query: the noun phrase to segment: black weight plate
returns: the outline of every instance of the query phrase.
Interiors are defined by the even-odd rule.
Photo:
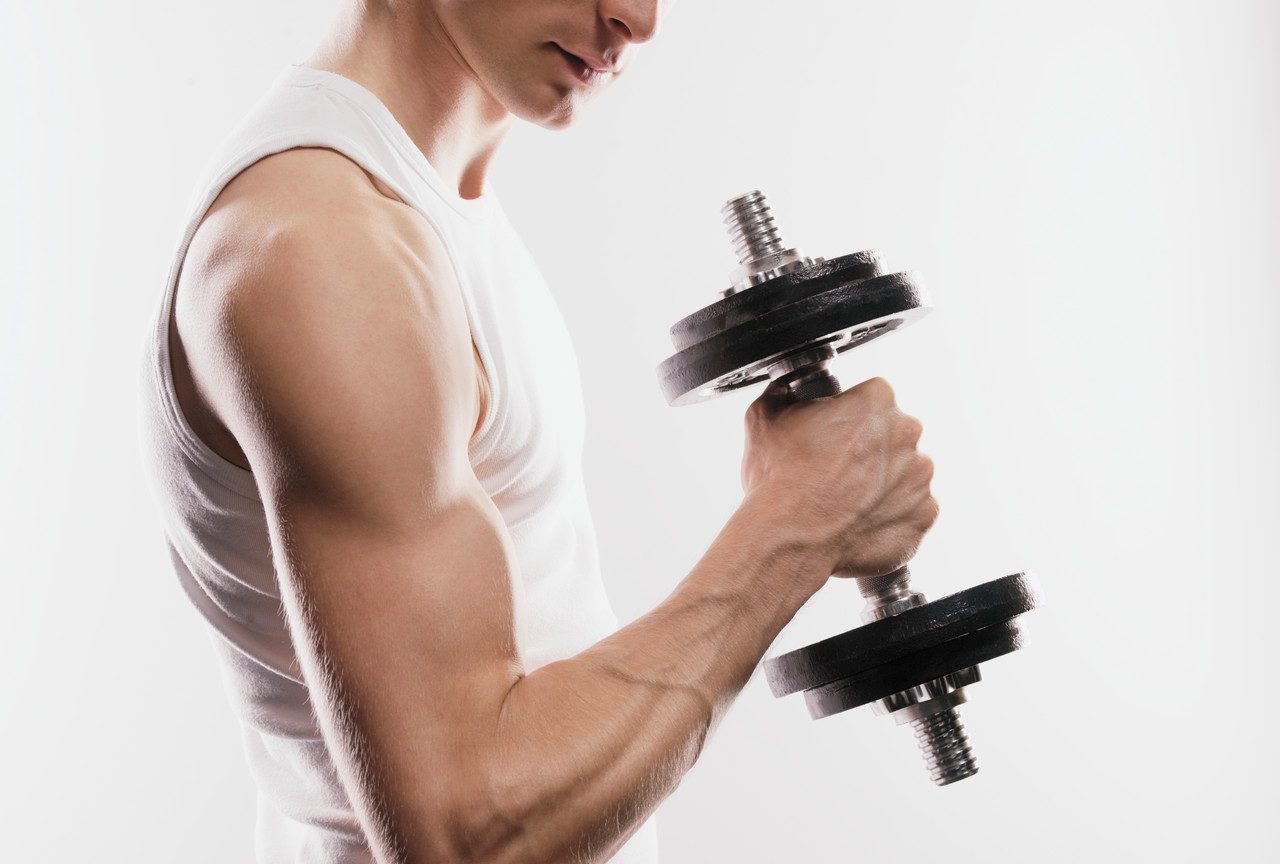
[[[811,716],[818,719],[856,707],[1012,652],[1021,647],[1022,635],[1018,621],[1007,621],[965,635],[890,663],[875,667],[861,675],[831,683],[805,692],[804,697]]]
[[[912,274],[900,273],[847,282],[833,278],[820,281],[827,286],[759,316],[712,335],[665,360],[658,369],[661,388],[671,405],[689,404],[765,379],[767,366],[788,354],[804,348],[826,343],[839,353],[917,320],[929,311],[927,296]]]
[[[959,637],[1009,620],[1034,608],[1039,603],[1036,589],[1026,573],[1016,573],[968,589],[859,627],[765,661],[766,676],[776,697],[821,686],[860,675],[871,669],[900,659]]]
[[[670,332],[675,349],[681,351],[716,334],[796,301],[810,294],[843,282],[856,281],[882,275],[883,271],[878,255],[873,251],[864,251],[807,266],[730,295],[695,312],[673,325]]]

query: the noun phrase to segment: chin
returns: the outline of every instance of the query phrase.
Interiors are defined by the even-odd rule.
[[[560,130],[568,128],[577,120],[582,107],[571,100],[566,101],[551,112],[536,120],[531,121],[543,128],[551,130]]]
[[[585,109],[588,100],[580,93],[553,88],[554,92],[547,98],[523,101],[517,105],[508,105],[508,110],[518,118],[546,129],[555,130],[565,129],[574,123]]]

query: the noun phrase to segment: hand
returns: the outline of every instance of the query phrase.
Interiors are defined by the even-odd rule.
[[[909,562],[940,510],[930,490],[934,467],[931,459],[916,450],[923,424],[897,407],[893,390],[883,378],[872,378],[836,396],[788,405],[784,387],[772,384],[750,407],[746,415],[746,445],[742,468],[742,485],[748,501],[763,502],[775,516],[778,530],[821,557],[836,575],[862,578],[887,574]]]

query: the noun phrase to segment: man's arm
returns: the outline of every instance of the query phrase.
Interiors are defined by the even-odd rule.
[[[689,769],[709,732],[778,632],[838,562],[832,544],[780,536],[775,508],[788,504],[751,493],[688,577],[652,612],[582,653],[526,674],[518,652],[513,614],[520,582],[505,525],[470,469],[467,449],[478,415],[475,360],[464,310],[444,250],[422,219],[376,192],[361,173],[332,166],[322,194],[278,189],[266,166],[230,187],[199,231],[179,295],[179,327],[197,385],[248,458],[263,497],[287,616],[326,742],[378,857],[383,862],[605,860],[628,838]]]

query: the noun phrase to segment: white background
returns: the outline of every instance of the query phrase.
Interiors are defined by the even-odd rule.
[[[927,276],[937,310],[920,325],[851,355],[840,368],[850,381],[885,374],[906,410],[923,418],[943,514],[914,565],[918,586],[934,597],[1026,567],[1038,572],[1050,604],[1033,616],[1026,650],[989,664],[964,713],[983,768],[977,778],[939,791],[927,782],[909,733],[864,710],[813,723],[797,698],[775,702],[757,675],[682,788],[659,811],[665,861],[1262,861],[1273,857],[1276,694],[1278,354],[1273,337],[1280,309],[1280,6],[1273,2],[767,2],[684,0],[632,71],[570,132],[518,128],[495,170],[495,187],[550,278],[577,343],[589,415],[587,469],[609,590],[624,621],[648,610],[685,574],[735,505],[744,393],[691,409],[666,408],[652,370],[668,351],[666,327],[716,296],[733,261],[717,215],[723,199],[753,186],[768,191],[790,241],[827,257],[869,247]],[[0,817],[6,861],[248,862],[252,858],[253,790],[203,627],[169,574],[137,454],[133,409],[136,362],[192,183],[215,144],[285,64],[307,56],[335,2],[14,2],[0,5],[0,289],[0,526]],[[849,585],[822,591],[784,638],[807,641],[852,626],[860,604]]]

